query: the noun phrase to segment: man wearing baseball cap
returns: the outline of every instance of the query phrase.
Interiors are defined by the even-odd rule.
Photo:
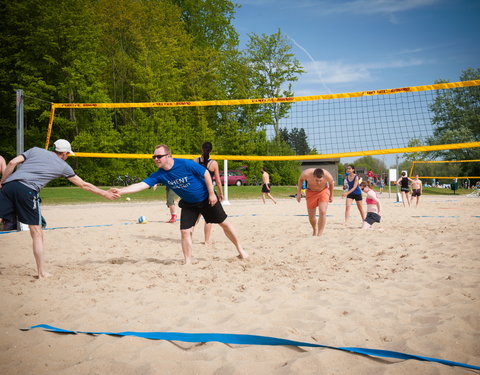
[[[13,229],[17,219],[21,222],[29,225],[30,232],[33,243],[33,251],[37,266],[38,278],[43,278],[51,275],[45,270],[43,236],[41,221],[41,212],[39,192],[47,183],[56,178],[64,177],[82,189],[112,200],[120,196],[110,191],[105,191],[81,179],[65,161],[70,154],[74,155],[69,142],[63,139],[59,139],[54,143],[53,152],[36,147],[30,149],[12,159],[8,164],[0,181],[0,217],[5,221],[4,230]]]

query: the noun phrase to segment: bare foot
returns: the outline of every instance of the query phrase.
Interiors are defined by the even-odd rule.
[[[240,253],[237,257],[240,259],[245,259],[249,258],[249,256],[247,252],[243,250],[240,251],[239,249],[239,253]]]
[[[37,277],[39,280],[42,279],[54,276],[51,273],[47,272],[42,272],[42,273],[37,275]]]

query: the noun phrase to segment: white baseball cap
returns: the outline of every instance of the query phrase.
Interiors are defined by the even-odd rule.
[[[60,139],[54,142],[54,150],[58,152],[67,152],[72,155],[75,155],[71,148],[71,144],[66,140],[62,139]]]

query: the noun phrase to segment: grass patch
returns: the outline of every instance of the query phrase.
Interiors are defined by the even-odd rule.
[[[78,204],[102,202],[107,202],[109,201],[97,195],[88,192],[76,187],[47,187],[41,190],[42,204],[47,205],[70,204]],[[229,186],[229,200],[242,199],[261,199],[261,186]],[[162,201],[166,200],[165,190],[162,186],[155,191],[148,189],[138,193],[124,196],[113,202],[125,202],[125,198],[129,197],[133,201]],[[274,198],[286,198],[296,193],[296,186],[273,186],[271,193]],[[428,195],[454,195],[452,190],[440,188],[423,188],[423,194]],[[470,194],[471,190],[462,189],[456,191],[456,195]],[[341,197],[342,191],[337,189],[334,190],[334,197]],[[392,187],[391,192],[396,193],[396,189]],[[384,193],[388,193],[388,187],[384,189]]]

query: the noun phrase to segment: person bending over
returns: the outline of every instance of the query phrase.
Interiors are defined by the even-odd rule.
[[[74,155],[69,142],[63,139],[59,139],[54,144],[54,151],[50,151],[36,147],[30,149],[12,159],[8,164],[0,182],[0,217],[10,222],[15,222],[16,218],[23,223],[28,224],[33,244],[33,251],[36,262],[39,279],[52,275],[45,270],[44,247],[44,241],[42,227],[42,219],[39,192],[47,183],[56,178],[65,177],[72,183],[85,190],[111,200],[119,196],[111,191],[105,191],[81,179],[66,162],[69,155]]]
[[[173,158],[170,149],[167,145],[157,145],[152,157],[158,170],[140,182],[120,189],[112,188],[112,192],[121,195],[139,192],[161,182],[170,188],[181,198],[178,206],[182,209],[180,220],[181,243],[186,266],[192,263],[192,240],[191,233],[200,213],[207,223],[216,223],[221,226],[226,236],[235,246],[239,254],[239,258],[247,258],[248,254],[242,247],[233,227],[228,218],[214,191],[211,177],[209,171],[204,167],[190,160]]]
[[[333,200],[333,193],[334,183],[331,174],[326,170],[319,168],[318,169],[310,168],[304,170],[299,177],[297,185],[297,192],[296,196],[297,202],[301,201],[302,196],[301,191],[305,181],[307,183],[306,196],[307,209],[309,220],[313,230],[313,236],[319,236],[323,234],[326,223],[326,214],[328,206]],[[316,212],[318,208],[319,218],[317,223]]]

